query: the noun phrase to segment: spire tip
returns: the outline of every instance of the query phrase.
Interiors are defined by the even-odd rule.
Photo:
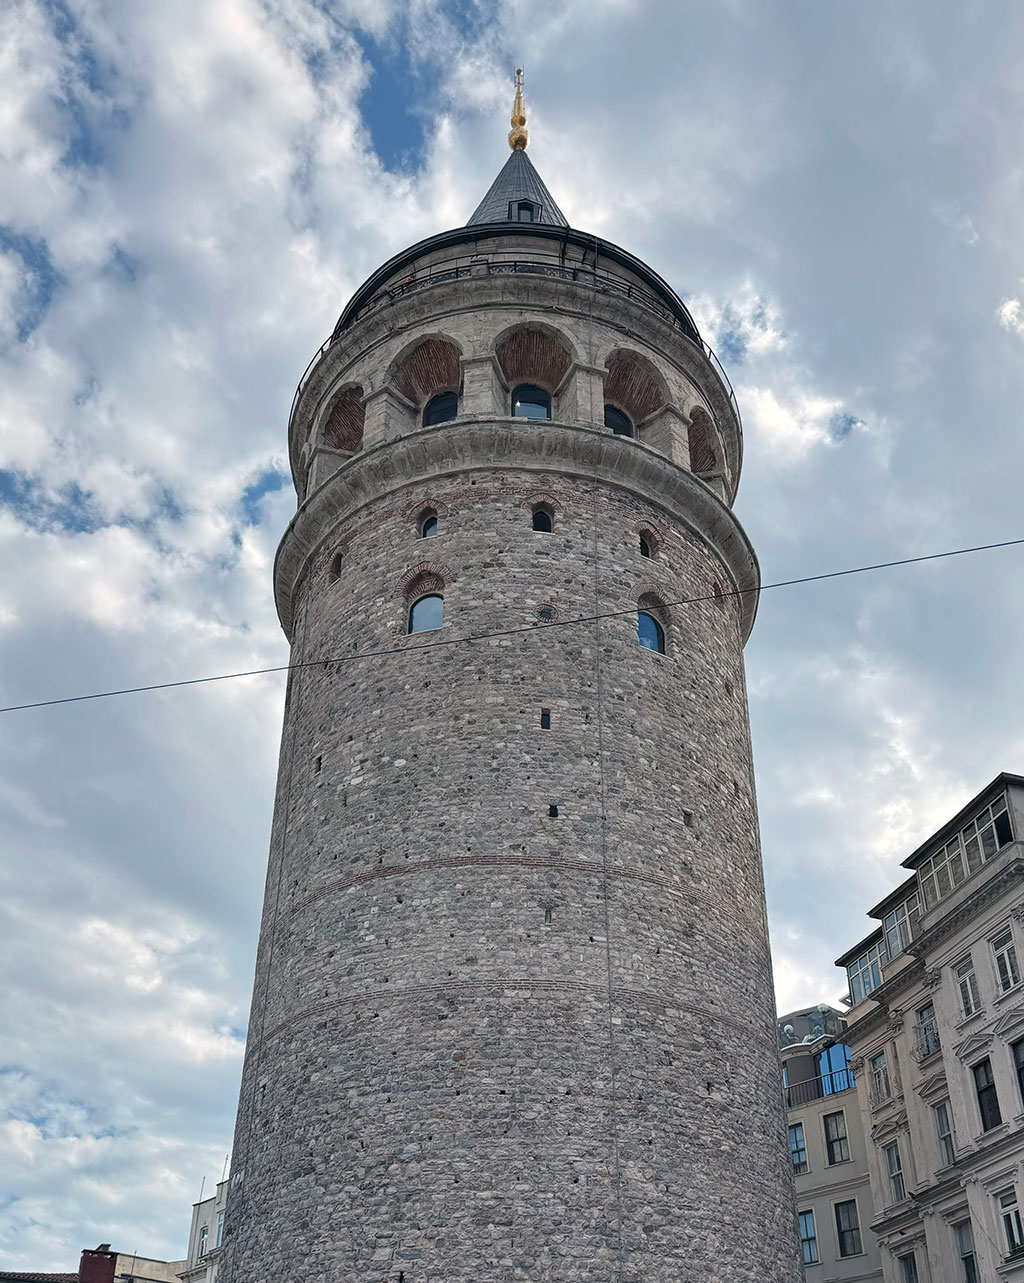
[[[529,141],[529,134],[525,127],[526,121],[525,108],[522,91],[523,70],[519,67],[516,71],[516,89],[511,119],[511,123],[513,127],[508,136],[509,147],[513,150],[525,150]]]

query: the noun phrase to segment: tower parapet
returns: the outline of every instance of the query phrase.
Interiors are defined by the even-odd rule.
[[[654,272],[621,249],[569,229],[523,149],[516,149],[481,207],[508,215],[427,239],[390,261],[358,291],[299,387],[288,432],[299,504],[274,568],[279,614],[293,645],[278,793],[226,1229],[224,1283],[285,1278],[462,1283],[501,1279],[744,1283],[799,1278],[783,1120],[742,657],[756,602],[757,561],[730,507],[741,469],[741,430],[733,399],[682,302]]]

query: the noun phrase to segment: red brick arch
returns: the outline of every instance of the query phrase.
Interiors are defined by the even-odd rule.
[[[389,381],[398,392],[418,408],[422,408],[433,396],[443,392],[458,392],[460,385],[460,350],[451,340],[441,337],[428,337],[422,339],[400,356],[392,367]]]
[[[428,593],[438,593],[443,594],[452,577],[449,569],[441,563],[432,561],[424,561],[406,571],[396,586],[395,595],[411,602]]]
[[[561,384],[571,366],[573,355],[567,340],[557,331],[548,326],[522,325],[507,332],[499,338],[495,346],[495,353],[504,376],[510,388],[526,383],[538,385],[553,393]]]
[[[624,411],[635,426],[669,403],[669,396],[665,380],[651,361],[637,352],[623,349],[612,351],[608,361],[604,395],[606,402]]]
[[[362,401],[362,387],[351,386],[341,390],[334,398],[323,427],[322,436],[323,444],[331,448],[351,452],[358,451],[362,445],[365,413]]]
[[[695,473],[705,473],[717,471],[718,465],[715,444],[715,434],[712,422],[706,411],[699,407],[691,413],[689,435],[690,470]]]

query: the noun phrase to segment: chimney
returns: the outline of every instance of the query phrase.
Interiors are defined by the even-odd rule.
[[[109,1243],[102,1243],[95,1249],[82,1251],[79,1269],[79,1283],[113,1283],[114,1278],[117,1254],[111,1251]]]

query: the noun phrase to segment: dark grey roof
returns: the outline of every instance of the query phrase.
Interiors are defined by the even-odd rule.
[[[540,216],[534,222],[559,226],[569,226],[565,218],[524,150],[513,150],[509,158],[469,220],[467,226],[489,223],[510,221],[509,212],[510,202],[528,200],[540,206]]]

